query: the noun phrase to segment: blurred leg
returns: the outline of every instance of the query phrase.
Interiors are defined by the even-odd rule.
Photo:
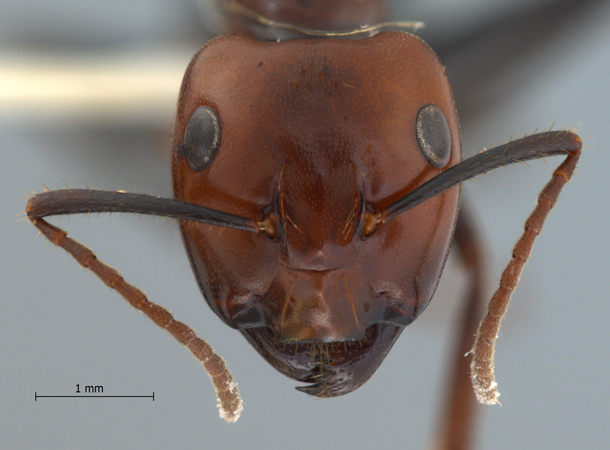
[[[483,299],[484,276],[483,272],[482,247],[472,218],[462,206],[459,214],[454,239],[454,244],[460,259],[467,269],[470,277],[466,302],[457,328],[454,348],[451,350],[452,360],[449,367],[448,375],[447,393],[443,398],[442,412],[443,416],[436,437],[436,448],[444,450],[467,450],[472,449],[476,427],[476,420],[481,408],[477,403],[470,379],[470,357],[464,357],[472,348],[476,331],[481,318],[485,299]]]

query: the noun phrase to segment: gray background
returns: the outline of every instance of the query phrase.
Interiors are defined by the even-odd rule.
[[[159,100],[138,109],[63,110],[59,104],[18,105],[0,102],[0,222],[1,305],[0,322],[0,433],[3,448],[369,448],[427,448],[443,404],[444,375],[465,275],[452,259],[428,311],[406,330],[373,378],[354,393],[337,399],[315,400],[294,390],[295,383],[275,372],[236,332],[223,325],[204,304],[191,273],[175,224],[161,219],[116,216],[60,219],[60,224],[159,303],[190,324],[228,361],[246,402],[243,417],[233,426],[219,420],[213,390],[201,367],[181,347],[65,254],[45,241],[27,221],[17,221],[16,214],[24,210],[23,191],[41,190],[41,183],[53,186],[101,183],[107,189],[125,188],[171,196],[168,153],[174,100]],[[574,17],[573,23],[541,48],[515,64],[484,89],[490,98],[509,91],[480,112],[470,112],[462,123],[464,156],[516,133],[532,132],[536,127],[585,125],[580,136],[589,137],[575,180],[567,186],[529,260],[500,335],[496,364],[503,406],[484,408],[477,441],[485,449],[604,449],[609,447],[610,304],[608,300],[609,146],[610,3]],[[113,55],[156,54],[171,60],[176,93],[190,55],[205,41],[194,5],[158,0],[91,2],[30,0],[0,5],[0,77],[15,55],[32,55],[32,68],[43,60],[116,61]],[[559,159],[501,170],[465,185],[465,198],[477,219],[487,246],[491,292],[542,186],[559,163]],[[423,19],[430,28],[457,33],[475,23],[531,3],[515,1],[502,3],[437,1],[416,3],[411,10],[396,8],[395,17]],[[34,402],[34,394],[72,394],[76,385],[103,385],[105,394],[156,394],[154,399],[44,399]]]

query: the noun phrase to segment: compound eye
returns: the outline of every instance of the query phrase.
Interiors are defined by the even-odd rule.
[[[416,134],[419,147],[427,161],[433,166],[439,168],[444,167],[449,161],[451,154],[451,136],[449,127],[443,112],[436,106],[432,104],[428,104],[420,109],[417,116],[416,123]]]
[[[201,170],[210,165],[217,153],[221,139],[221,131],[219,119],[215,111],[211,107],[203,106],[196,109],[190,118],[185,131],[182,148],[188,164],[192,170],[197,171]]]

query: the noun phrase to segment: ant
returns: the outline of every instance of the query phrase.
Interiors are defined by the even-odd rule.
[[[341,395],[358,388],[373,374],[405,326],[417,318],[432,297],[448,254],[458,217],[461,183],[497,167],[554,155],[568,155],[542,192],[480,327],[473,347],[472,380],[480,402],[494,404],[498,396],[493,373],[494,341],[511,293],[546,217],[577,164],[582,142],[573,132],[562,130],[526,136],[462,161],[458,119],[443,68],[430,48],[412,34],[389,32],[360,41],[328,39],[338,34],[326,31],[326,39],[264,43],[240,35],[214,39],[194,57],[183,82],[174,129],[173,167],[175,200],[137,194],[71,189],[37,194],[28,201],[27,216],[48,239],[65,250],[193,352],[210,374],[220,402],[221,416],[233,423],[243,408],[236,384],[223,361],[192,330],[146,297],[87,249],[44,220],[46,216],[95,212],[131,212],[178,218],[192,267],[205,298],[222,320],[236,329],[280,372],[310,385],[297,389],[321,397]],[[228,12],[265,28],[281,29],[284,22],[273,21],[240,3],[227,1]],[[288,32],[305,34],[316,29],[292,24]],[[411,64],[396,65],[391,52],[395,52]],[[377,70],[366,72],[360,65],[364,60]],[[243,102],[233,106],[224,99],[236,97]],[[378,29],[356,29],[357,33],[377,33]],[[376,90],[366,81],[378,75]],[[251,87],[246,92],[238,91],[249,82]],[[404,240],[405,235],[419,236],[414,240]],[[250,118],[245,127],[237,121]]]

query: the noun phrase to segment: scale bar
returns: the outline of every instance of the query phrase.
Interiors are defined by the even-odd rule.
[[[150,395],[39,395],[35,391],[35,402],[39,398],[151,398],[154,402],[154,392]]]

